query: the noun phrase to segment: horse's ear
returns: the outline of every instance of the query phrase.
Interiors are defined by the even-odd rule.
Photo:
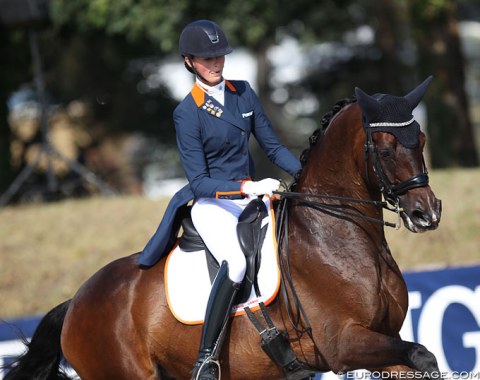
[[[355,95],[362,111],[363,115],[369,120],[375,117],[378,111],[379,107],[379,102],[374,98],[363,91],[359,88],[355,86]]]
[[[406,99],[412,110],[416,108],[416,107],[422,99],[429,85],[432,80],[433,76],[429,76],[423,83],[418,86],[404,97]]]

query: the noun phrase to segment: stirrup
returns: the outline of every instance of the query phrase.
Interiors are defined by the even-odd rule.
[[[220,380],[221,378],[221,368],[219,360],[213,359],[212,355],[205,358],[205,359],[197,369],[197,366],[198,362],[195,364],[193,373],[192,380],[198,380],[202,379],[200,377],[204,368],[204,366],[214,364],[217,366],[218,370],[218,379],[216,377],[214,378],[218,380]],[[212,373],[211,374],[214,376]]]

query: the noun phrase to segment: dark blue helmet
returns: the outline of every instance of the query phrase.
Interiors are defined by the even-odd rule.
[[[195,56],[205,58],[217,57],[226,55],[232,52],[233,50],[229,44],[226,36],[222,29],[215,23],[209,20],[198,20],[187,25],[183,30],[180,36],[179,43],[179,48],[181,56]]]

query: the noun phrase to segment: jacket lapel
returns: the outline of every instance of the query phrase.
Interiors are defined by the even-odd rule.
[[[225,98],[225,105],[223,106],[212,97],[208,96],[195,82],[191,92],[193,98],[196,104],[202,111],[206,112],[213,117],[216,117],[222,119],[243,130],[244,128],[241,118],[235,116],[235,110],[237,109],[238,95],[234,86],[228,81],[226,81]]]
[[[237,109],[238,101],[238,93],[235,87],[227,80],[225,80],[225,106],[233,115]]]

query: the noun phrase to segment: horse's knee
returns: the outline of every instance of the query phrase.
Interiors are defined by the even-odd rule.
[[[409,366],[414,369],[426,374],[431,378],[434,378],[439,375],[439,369],[436,358],[433,353],[427,350],[422,344],[412,343],[411,347],[408,351]]]

